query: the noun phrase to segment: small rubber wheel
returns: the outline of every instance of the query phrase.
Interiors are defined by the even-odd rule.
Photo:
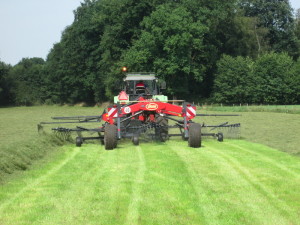
[[[201,147],[201,125],[197,123],[192,123],[191,125],[190,123],[189,130],[189,136],[188,141],[189,147],[197,148]]]
[[[132,141],[134,145],[139,145],[139,137],[137,136],[133,136]]]
[[[159,116],[158,118],[157,116],[156,123],[161,126],[157,128],[155,128],[155,135],[156,139],[162,142],[166,142],[169,138],[168,123],[168,119],[167,119],[163,117]]]
[[[186,138],[184,132],[183,132],[181,137],[183,141],[188,141],[189,138]]]
[[[82,143],[83,143],[83,139],[80,137],[76,137],[76,145],[77,147],[81,147]]]
[[[107,124],[104,129],[104,142],[105,148],[106,150],[110,150],[114,149],[117,145],[117,128],[116,126],[111,124]]]
[[[217,135],[217,139],[219,142],[223,142],[223,133],[218,133]]]

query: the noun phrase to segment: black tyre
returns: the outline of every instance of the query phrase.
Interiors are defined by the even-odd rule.
[[[111,124],[107,124],[105,127],[104,132],[104,142],[105,148],[106,150],[110,150],[114,149],[117,145],[117,128],[116,126]]]
[[[201,147],[201,125],[196,123],[192,123],[191,125],[190,123],[189,130],[189,137],[188,141],[189,147],[197,148]]]
[[[81,146],[83,142],[83,139],[80,137],[76,137],[76,141],[75,139],[76,143],[77,148],[78,147],[82,147]]]
[[[139,137],[137,136],[133,136],[132,139],[133,144],[135,145],[139,145]]]
[[[217,135],[217,139],[219,142],[223,142],[223,133],[218,133]]]
[[[156,119],[156,123],[160,126],[157,128],[155,128],[155,134],[157,140],[158,138],[158,140],[163,142],[167,141],[169,137],[168,128],[168,119],[165,118],[160,116]]]

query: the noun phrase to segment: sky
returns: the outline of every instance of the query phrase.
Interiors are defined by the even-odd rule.
[[[54,44],[60,41],[62,31],[69,25],[71,25],[74,19],[73,11],[78,7],[83,0],[0,0],[0,60],[8,64],[15,65],[23,58],[40,57],[45,59]]]
[[[46,59],[47,56],[54,44],[60,41],[62,31],[68,26],[72,24],[74,17],[73,11],[78,7],[83,0],[0,0],[0,60],[8,64],[15,65],[23,58],[40,57]],[[291,4],[294,9],[300,9],[300,0],[290,0]]]

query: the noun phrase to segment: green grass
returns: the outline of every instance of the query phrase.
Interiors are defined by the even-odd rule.
[[[103,146],[91,143],[84,144],[80,149],[69,143],[62,147],[58,146],[63,144],[50,136],[41,136],[37,134],[36,124],[41,121],[47,121],[53,116],[98,115],[102,113],[101,108],[43,106],[35,107],[0,108],[0,136],[2,144],[0,150],[0,179],[6,182],[0,186],[0,224],[209,224],[300,224],[300,158],[293,156],[299,154],[299,141],[300,115],[268,112],[239,112],[240,117],[199,117],[194,121],[209,124],[218,124],[222,122],[240,122],[242,126],[242,140],[227,140],[221,143],[209,138],[204,139],[202,149],[187,148],[187,142],[174,138],[165,143],[142,143],[138,146],[133,146],[131,142],[126,140],[120,142],[118,148],[112,151],[105,151]],[[12,176],[15,179],[5,179],[4,175],[29,168],[26,172]],[[200,109],[198,113],[217,113]]]
[[[263,144],[274,148],[291,154],[300,156],[300,141],[299,137],[300,131],[300,115],[298,114],[275,113],[271,112],[227,112],[223,113],[216,111],[198,110],[198,113],[217,114],[236,114],[242,116],[234,117],[198,117],[195,121],[207,124],[220,124],[224,122],[237,123],[241,123],[241,133],[242,139],[249,141]]]
[[[296,114],[300,114],[300,105],[252,105],[248,106],[244,105],[228,106],[218,106],[215,105],[211,106],[202,106],[203,109],[212,110],[210,111],[230,112],[272,112],[283,113]]]
[[[37,124],[42,121],[49,121],[50,117],[57,116],[88,115],[98,115],[102,113],[101,109],[97,107],[92,108],[76,107],[72,107],[64,106],[66,107],[50,106],[41,106],[37,107],[22,107],[0,108],[0,139],[1,143],[0,148],[0,183],[6,180],[7,174],[9,176],[17,171],[27,170],[36,161],[44,157],[56,149],[58,145],[62,145],[64,143],[50,136],[39,136],[37,130]]]
[[[70,145],[60,148],[60,152],[49,162],[41,166],[36,166],[21,178],[11,181],[5,185],[0,186],[0,224],[181,224],[300,224],[300,158],[272,149],[263,145],[251,143],[241,140],[226,140],[223,144],[213,140],[204,140],[204,147],[199,149],[187,148],[187,143],[180,140],[172,140],[166,143],[143,143],[139,146],[133,146],[129,141],[122,141],[117,149],[112,151],[105,151],[103,146],[91,144],[78,148]]]

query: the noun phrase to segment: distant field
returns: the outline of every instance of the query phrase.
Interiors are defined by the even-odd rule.
[[[298,114],[277,113],[271,112],[234,112],[226,111],[227,112],[200,110],[199,109],[197,113],[220,114],[236,114],[241,116],[235,117],[205,117],[197,118],[196,121],[203,122],[206,124],[220,124],[224,122],[236,123],[237,122],[241,123],[241,135],[242,139],[249,141],[263,144],[288,153],[296,155],[300,155],[300,141],[299,137],[300,131],[300,115]]]
[[[211,106],[207,105],[209,106],[202,106],[202,108],[208,110],[212,111],[231,112],[274,112],[283,113],[296,114],[300,114],[300,105],[252,105],[248,106],[244,105],[228,106],[219,106],[213,105],[215,106]]]
[[[267,147],[263,145],[250,143],[242,140],[226,140],[222,143],[212,140],[205,140],[201,149],[187,148],[187,143],[180,140],[172,140],[166,143],[143,143],[139,146],[134,146],[128,141],[121,142],[118,148],[112,151],[105,151],[103,146],[91,144],[78,148],[73,145],[63,146],[51,161],[33,169],[20,178],[0,186],[0,224],[106,224],[234,224],[271,224],[300,224],[300,158]]]

